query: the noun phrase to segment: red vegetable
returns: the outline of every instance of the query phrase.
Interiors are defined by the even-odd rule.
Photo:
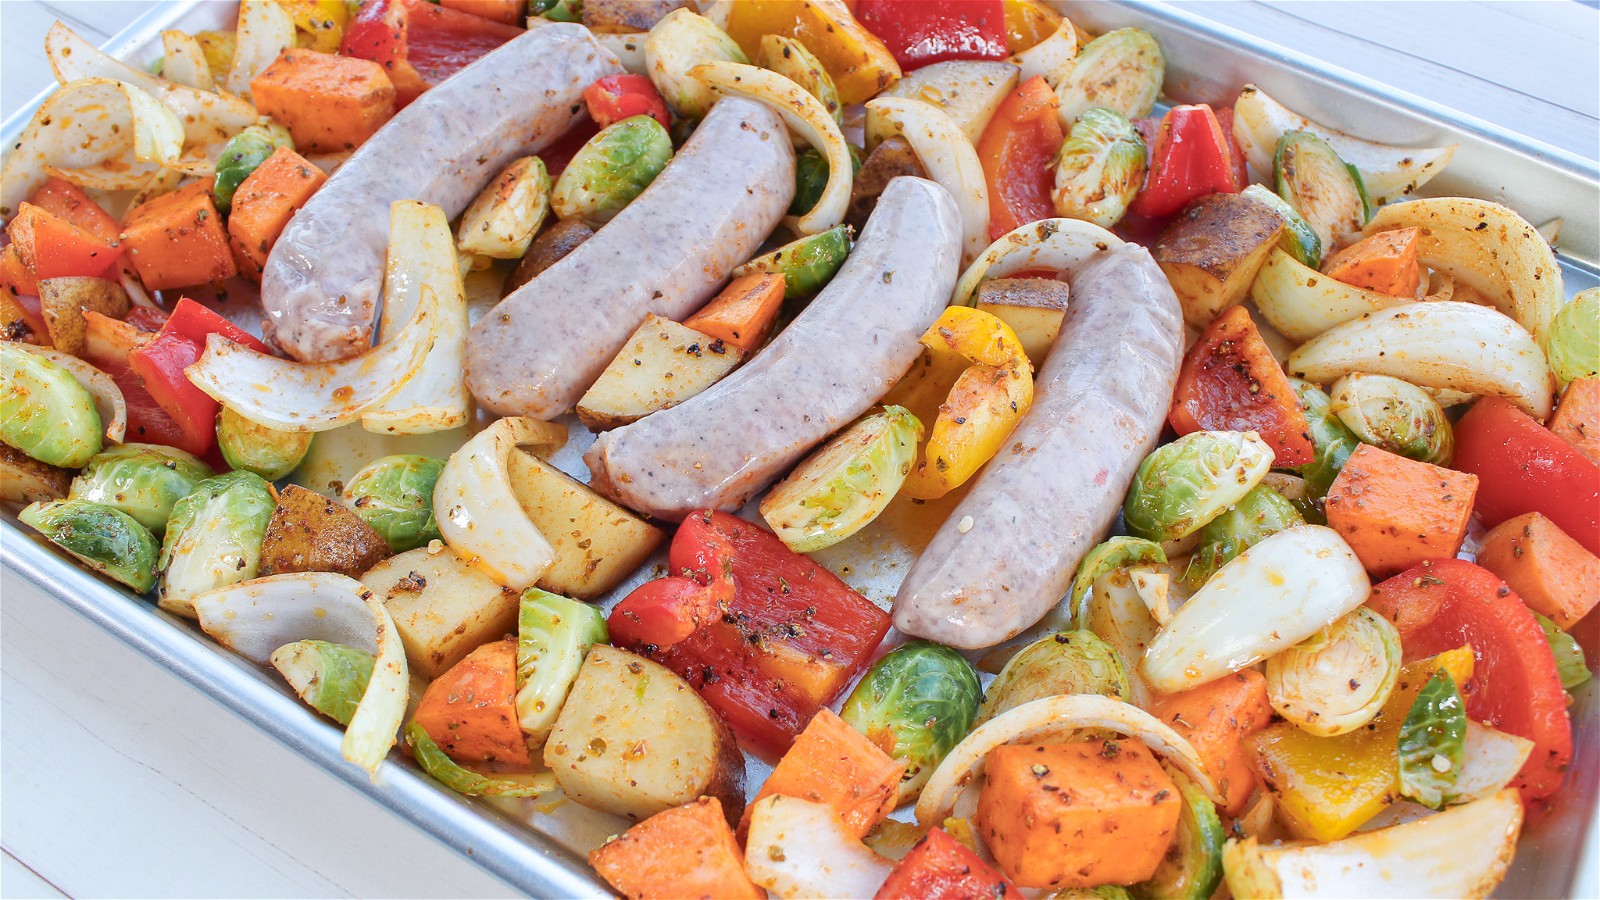
[[[103,240],[87,230],[39,206],[24,202],[19,205],[19,211],[6,228],[23,269],[35,280],[69,276],[103,277],[117,262],[123,253],[114,242]]]
[[[1172,427],[1179,436],[1202,430],[1256,431],[1274,450],[1276,467],[1294,467],[1311,462],[1314,456],[1305,415],[1284,373],[1271,354],[1244,306],[1233,306],[1218,317],[1206,329],[1184,359],[1169,416]]]
[[[580,118],[573,123],[566,134],[541,151],[538,155],[545,163],[548,173],[552,179],[559,177],[576,153],[592,138],[599,132],[599,126],[590,118]]]
[[[1058,114],[1059,103],[1054,93],[1039,75],[1024,82],[1000,104],[979,140],[977,147],[989,194],[991,239],[996,239],[1017,227],[1055,215],[1051,192],[1054,178],[1051,163],[1064,138]]]
[[[1006,59],[1009,55],[1002,0],[860,0],[855,7],[856,18],[885,43],[903,70],[907,72],[933,63],[951,60]]]
[[[1237,193],[1246,183],[1239,177],[1241,166],[1231,138],[1231,124],[1226,132],[1208,104],[1174,106],[1162,122],[1160,131],[1149,156],[1150,165],[1143,188],[1130,206],[1130,211],[1145,217],[1161,217],[1177,212],[1194,199],[1213,193]]]
[[[682,642],[703,624],[714,620],[735,597],[736,590],[732,574],[732,547],[716,534],[706,535],[705,556],[712,560],[710,565],[698,572],[655,579],[637,587],[613,609],[608,619],[608,629],[612,642],[619,646],[664,649]]]
[[[1573,748],[1566,699],[1548,641],[1525,603],[1493,573],[1466,561],[1452,558],[1427,561],[1375,586],[1367,605],[1396,624],[1408,661],[1471,644],[1476,662],[1473,676],[1462,688],[1469,718],[1534,741],[1534,749],[1515,782],[1526,802],[1550,796],[1560,785]]]
[[[97,204],[79,187],[61,178],[52,176],[33,191],[27,201],[56,215],[89,232],[104,242],[116,244],[122,228],[118,221]]]
[[[875,900],[988,900],[1020,900],[1021,895],[1005,877],[970,849],[941,829],[935,828],[927,833],[895,867],[875,895]]]
[[[663,127],[671,127],[671,120],[664,101],[650,80],[645,75],[621,74],[603,77],[585,89],[583,95],[590,117],[602,127],[639,115],[648,115],[657,119]]]
[[[216,418],[220,405],[188,380],[184,370],[203,354],[207,335],[217,333],[264,353],[271,352],[266,345],[199,303],[183,297],[156,337],[129,353],[129,364],[153,399],[176,424],[182,435],[180,447],[198,455],[204,455],[214,443]]]
[[[341,50],[346,55],[372,60],[384,66],[396,88],[398,104],[401,108],[432,87],[500,45],[523,33],[523,29],[469,13],[418,0],[369,0],[347,27]]]

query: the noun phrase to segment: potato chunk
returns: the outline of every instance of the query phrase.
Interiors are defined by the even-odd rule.
[[[591,430],[608,430],[636,421],[651,413],[677,405],[704,390],[733,370],[744,357],[743,351],[664,318],[649,314],[621,351],[577,404],[577,416]]]
[[[261,549],[260,576],[299,572],[330,572],[357,577],[390,554],[388,543],[371,526],[337,501],[292,484],[282,491],[267,527]]]
[[[1168,277],[1182,305],[1186,323],[1202,329],[1223,311],[1241,301],[1284,229],[1283,218],[1263,204],[1236,194],[1212,194],[1189,205],[1163,232],[1154,249],[1154,257]]]
[[[433,680],[483,644],[516,631],[519,594],[504,588],[444,546],[436,553],[422,546],[387,559],[365,572],[360,579],[387,606],[405,649],[411,671]]]
[[[977,309],[993,314],[1013,329],[1036,370],[1040,367],[1059,334],[1068,307],[1068,283],[1048,278],[998,278],[982,283],[975,304]]]

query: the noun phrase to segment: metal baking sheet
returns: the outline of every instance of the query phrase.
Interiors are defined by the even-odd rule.
[[[567,803],[466,799],[442,788],[396,755],[374,781],[339,756],[340,729],[313,715],[273,676],[216,647],[189,622],[168,615],[77,566],[31,537],[9,512],[0,517],[0,563],[188,682],[227,708],[510,884],[533,896],[582,897],[610,895],[583,862],[583,851],[622,827],[619,820]],[[1594,162],[1160,3],[1056,2],[1077,24],[1096,32],[1129,25],[1147,28],[1161,41],[1168,60],[1167,93],[1172,100],[1226,102],[1248,81],[1258,84],[1291,107],[1322,122],[1373,138],[1411,145],[1461,144],[1454,163],[1422,193],[1476,196],[1505,202],[1534,223],[1563,217],[1560,256],[1570,293],[1600,282],[1600,179]],[[1579,689],[1572,709],[1576,747],[1565,801],[1553,815],[1529,824],[1511,872],[1499,897],[1574,897],[1591,895],[1600,878],[1600,707],[1594,680]],[[141,66],[161,55],[159,33],[165,29],[231,28],[236,14],[233,4],[189,0],[158,6],[112,40],[106,50]],[[885,601],[909,560],[902,547],[860,566],[846,577],[876,600]],[[0,134],[9,142],[21,131],[35,103],[0,124]],[[581,472],[581,441],[563,451],[556,463]],[[1592,628],[1584,647],[1591,660],[1600,658]],[[767,768],[753,760],[752,785]]]

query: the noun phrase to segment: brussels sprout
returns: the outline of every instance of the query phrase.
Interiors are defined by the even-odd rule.
[[[583,19],[583,0],[531,0],[529,7],[530,15],[537,15],[552,21],[572,23],[581,23]]]
[[[1305,519],[1294,505],[1272,488],[1259,483],[1242,499],[1209,523],[1199,533],[1200,542],[1190,559],[1182,580],[1192,589],[1198,589],[1221,567],[1264,538],[1291,527],[1306,524]]]
[[[1323,246],[1316,232],[1306,220],[1280,196],[1262,185],[1252,183],[1241,192],[1241,196],[1257,201],[1278,213],[1285,223],[1285,229],[1279,240],[1278,246],[1302,264],[1313,269],[1320,269]]]
[[[270,655],[270,662],[284,677],[299,697],[314,709],[343,725],[349,725],[359,703],[365,693],[375,665],[375,658],[366,652],[347,646],[319,640],[301,640],[281,646]]]
[[[213,195],[218,211],[226,215],[231,206],[231,201],[239,185],[280,147],[295,147],[288,130],[278,125],[250,125],[237,133],[224,144],[216,166],[213,187]]]
[[[193,616],[192,598],[208,591],[257,577],[262,543],[276,503],[269,485],[259,475],[246,471],[235,471],[204,480],[174,506],[162,546],[159,565],[163,573],[159,605],[171,612]]]
[[[0,342],[0,440],[40,462],[63,468],[80,468],[102,449],[102,422],[93,397],[66,368],[8,342]]]
[[[1317,635],[1266,660],[1266,679],[1269,701],[1280,715],[1310,734],[1327,737],[1353,732],[1373,719],[1383,707],[1395,687],[1402,662],[1401,639],[1393,623],[1365,607],[1359,607]]]
[[[738,44],[713,22],[689,9],[680,8],[663,17],[649,32],[644,46],[647,74],[675,114],[686,117],[703,117],[715,102],[718,96],[705,84],[687,74],[695,65],[711,61],[722,60],[745,64],[750,62]]]
[[[1242,500],[1270,469],[1274,454],[1270,447],[1254,432],[1201,431],[1192,433],[1155,450],[1141,463],[1124,504],[1124,518],[1133,534],[1156,542],[1180,539],[1202,528],[1230,506]]]
[[[307,454],[313,437],[313,433],[283,431],[257,423],[241,415],[228,406],[223,406],[217,424],[218,445],[224,458],[232,469],[250,471],[269,481],[275,481],[286,476],[297,467]]]
[[[762,500],[759,512],[780,539],[794,551],[806,553],[826,548],[852,535],[873,521],[896,495],[914,461],[923,430],[921,422],[904,407],[890,406],[858,422],[806,459]]]
[[[1087,595],[1095,581],[1102,575],[1115,570],[1134,566],[1166,564],[1167,556],[1158,544],[1141,538],[1126,536],[1114,536],[1090,550],[1079,565],[1067,600],[1075,612],[1077,622],[1082,627],[1087,617]]]
[[[1228,838],[1214,804],[1196,784],[1180,771],[1168,766],[1167,771],[1178,790],[1182,803],[1178,824],[1170,847],[1150,880],[1129,887],[1129,893],[1137,900],[1206,900],[1212,896],[1223,878],[1222,851]]]
[[[830,172],[828,163],[824,155],[815,148],[807,148],[796,154],[796,191],[788,211],[790,215],[801,216],[813,209],[823,196]],[[852,161],[852,180],[861,171],[864,161],[861,150],[853,145],[847,145]]]
[[[1433,396],[1411,383],[1389,376],[1353,373],[1340,377],[1331,387],[1330,408],[1359,440],[1405,457],[1447,467],[1453,455],[1454,443],[1452,426],[1443,408]]]
[[[1579,293],[1567,304],[1559,310],[1551,322],[1547,344],[1547,355],[1552,371],[1560,382],[1566,383],[1582,378],[1600,378],[1600,288],[1590,288]]]
[[[126,513],[112,507],[83,500],[70,499],[58,501],[36,502],[23,509],[17,518],[93,569],[141,593],[149,591],[154,584],[158,546],[150,531]]]
[[[393,552],[398,553],[425,545],[435,539],[442,539],[434,511],[433,496],[435,485],[445,465],[444,460],[418,455],[394,455],[377,459],[359,471],[345,486],[342,499],[365,521],[385,538]]]
[[[899,786],[898,802],[905,802],[916,796],[945,755],[966,736],[972,726],[983,693],[978,674],[971,664],[954,649],[924,640],[914,640],[891,651],[870,668],[843,705],[840,717],[907,766]]]
[[[533,745],[543,744],[553,727],[590,647],[610,640],[604,615],[597,607],[536,588],[529,588],[520,595],[515,703],[520,726]]]
[[[545,771],[519,781],[509,777],[489,777],[463,767],[450,758],[429,735],[423,725],[413,722],[405,727],[405,736],[417,761],[430,776],[455,792],[469,796],[520,798],[538,797],[556,788],[555,776]]]
[[[592,227],[598,227],[611,219],[649,186],[670,160],[672,153],[671,140],[665,128],[650,115],[638,115],[615,123],[602,130],[579,150],[557,180],[550,198],[550,205],[560,219],[580,219]]]
[[[1584,652],[1581,647],[1571,635],[1561,629],[1549,618],[1539,613],[1533,613],[1544,632],[1556,662],[1557,671],[1563,688],[1569,691],[1593,677],[1588,669]]]
[[[1090,630],[1075,630],[1049,635],[1029,645],[1012,657],[988,688],[975,724],[980,724],[1000,714],[1030,701],[1060,694],[1099,694],[1123,700],[1131,698],[1129,676],[1117,651]]]
[[[1322,249],[1332,248],[1337,241],[1359,230],[1371,216],[1371,206],[1359,171],[1341,159],[1331,147],[1316,135],[1303,131],[1287,131],[1280,138],[1275,149],[1274,166],[1277,193],[1302,216],[1316,234]]]
[[[1073,125],[1057,156],[1055,167],[1053,201],[1058,215],[1090,222],[1108,229],[1119,221],[1144,182],[1147,153],[1144,141],[1128,119],[1117,111],[1098,107],[1085,110]]]
[[[1467,718],[1462,697],[1448,669],[1440,668],[1422,688],[1401,726],[1398,742],[1400,791],[1402,795],[1433,809],[1441,809],[1448,800],[1463,760]]]
[[[759,65],[786,77],[795,82],[819,100],[837,122],[843,124],[843,106],[831,77],[821,63],[799,40],[775,34],[762,36],[759,47]]]
[[[200,459],[184,451],[161,445],[138,443],[128,443],[109,448],[94,457],[72,483],[69,497],[114,507],[129,515],[158,537],[163,533],[174,505],[199,483],[212,476],[211,468]]]
[[[1306,481],[1309,493],[1320,515],[1322,500],[1351,454],[1360,446],[1360,441],[1333,411],[1330,397],[1319,388],[1309,382],[1290,377],[1290,383],[1306,415],[1309,433],[1314,447],[1315,457],[1312,461],[1291,470]]]
[[[1073,122],[1088,109],[1097,107],[1115,110],[1130,120],[1148,115],[1152,110],[1164,81],[1165,59],[1159,43],[1145,30],[1129,27],[1108,32],[1091,41],[1080,50],[1056,88],[1062,122]]]
[[[735,269],[733,275],[737,277],[760,272],[785,274],[785,300],[793,300],[807,298],[819,292],[842,266],[851,249],[850,228],[846,225],[839,225],[826,231],[800,238],[772,252],[748,261]]]

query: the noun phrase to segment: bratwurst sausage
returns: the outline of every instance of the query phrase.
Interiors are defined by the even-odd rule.
[[[407,199],[435,203],[453,220],[493,176],[515,158],[537,152],[564,134],[583,113],[582,90],[599,78],[622,72],[621,64],[579,24],[556,24],[533,30],[502,45],[410,104],[357,150],[291,220],[272,249],[262,274],[261,296],[269,337],[290,356],[301,361],[325,361],[353,356],[369,348],[379,309],[392,201]]]
[[[600,436],[585,456],[593,487],[636,510],[676,522],[698,508],[735,509],[782,474],[807,451],[866,411],[907,371],[920,352],[919,337],[944,309],[957,277],[962,244],[961,220],[952,196],[938,183],[904,176],[890,183],[840,272],[800,315],[745,367],[686,402]]]
[[[908,573],[894,602],[894,623],[901,632],[966,649],[989,647],[1015,635],[1039,620],[1066,592],[1080,561],[1111,525],[1139,463],[1155,445],[1167,413],[1182,356],[1183,324],[1179,303],[1164,274],[1142,247],[1125,244],[1098,254],[1069,274],[1071,302],[1065,327],[1036,379],[1034,402],[1000,454],[992,460]]]
[[[795,161],[786,125],[769,107],[741,98],[725,98],[716,103],[684,146],[649,187],[587,241],[507,297],[470,330],[467,341],[466,384],[480,405],[500,415],[517,415],[549,420],[570,411],[649,312],[677,321],[695,311],[718,290],[734,267],[748,259],[782,218],[795,191]]]

